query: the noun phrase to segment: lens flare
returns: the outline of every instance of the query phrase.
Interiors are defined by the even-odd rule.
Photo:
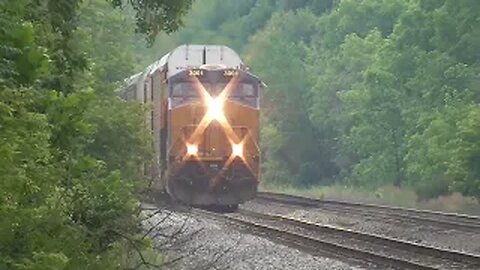
[[[193,156],[197,155],[198,151],[198,146],[194,144],[187,144],[187,154],[191,156]]]
[[[222,118],[223,116],[223,100],[221,97],[218,97],[214,98],[210,98],[208,101],[208,116],[213,120],[218,120]]]
[[[243,144],[241,143],[237,144],[232,144],[232,155],[236,157],[242,157],[243,155]]]

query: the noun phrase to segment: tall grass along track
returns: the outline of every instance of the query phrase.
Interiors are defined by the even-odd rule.
[[[476,216],[466,215],[454,213],[449,213],[425,210],[420,210],[407,208],[395,207],[372,204],[368,204],[333,200],[322,200],[284,194],[267,192],[260,192],[257,196],[257,201],[271,201],[291,205],[297,205],[305,207],[312,207],[340,212],[343,214],[348,213],[365,213],[372,216],[384,216],[422,224],[426,224],[435,227],[439,227],[464,231],[480,233],[480,217]]]

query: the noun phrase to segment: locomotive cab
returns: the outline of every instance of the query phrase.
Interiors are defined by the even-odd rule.
[[[227,68],[219,65],[210,65],[192,69],[187,69],[172,76],[168,81],[168,132],[167,139],[168,159],[166,183],[167,192],[173,197],[190,205],[211,205],[232,206],[253,198],[257,191],[259,172],[260,151],[258,145],[259,136],[258,132],[259,122],[259,92],[261,84],[258,78],[244,70]]]
[[[117,92],[124,100],[141,102],[146,105],[145,120],[145,128],[151,132],[152,161],[139,168],[139,172],[151,180],[151,189],[158,191],[165,191],[172,197],[183,203],[200,206],[234,206],[253,198],[256,194],[259,178],[260,151],[258,146],[259,138],[259,95],[263,84],[258,78],[248,71],[238,54],[230,48],[220,45],[199,45],[185,44],[174,49],[147,67],[141,72],[129,77]]]

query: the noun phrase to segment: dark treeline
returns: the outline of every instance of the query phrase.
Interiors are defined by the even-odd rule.
[[[466,195],[480,196],[480,32],[480,2],[475,0],[326,0],[281,1],[270,0],[203,0],[195,3],[190,14],[186,18],[186,27],[174,35],[161,37],[152,53],[163,52],[177,44],[189,42],[227,44],[243,54],[246,61],[266,82],[262,143],[264,150],[264,172],[263,179],[265,183],[303,185],[343,184],[366,187],[392,185],[413,187],[424,199],[458,190]]]

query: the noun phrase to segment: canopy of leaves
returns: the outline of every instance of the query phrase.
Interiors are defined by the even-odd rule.
[[[193,0],[183,0],[179,1],[163,0],[107,0],[115,7],[124,7],[128,5],[135,11],[136,27],[137,32],[147,35],[149,42],[153,42],[158,34],[162,32],[171,33],[179,29],[179,27],[183,25],[182,18],[188,12],[192,4]]]

